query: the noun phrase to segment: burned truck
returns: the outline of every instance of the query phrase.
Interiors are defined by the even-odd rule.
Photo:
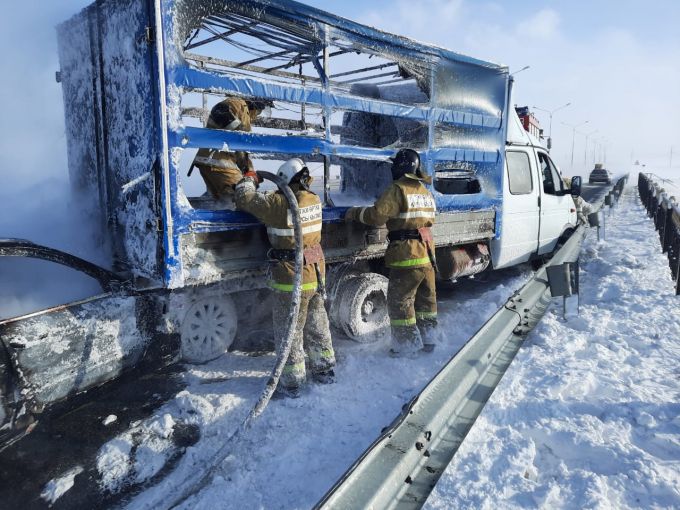
[[[248,349],[270,335],[267,278],[267,239],[264,227],[253,218],[205,195],[200,177],[187,175],[198,148],[248,152],[257,170],[270,170],[292,157],[302,158],[312,170],[323,202],[323,248],[327,257],[330,318],[335,327],[350,338],[364,342],[382,338],[387,330],[386,279],[381,259],[387,246],[386,229],[342,222],[347,206],[372,204],[390,182],[389,158],[403,147],[419,151],[437,206],[434,235],[441,278],[448,280],[522,262],[552,250],[560,237],[576,223],[573,202],[547,152],[522,129],[510,103],[511,81],[507,68],[368,27],[290,0],[99,0],[58,27],[60,68],[56,76],[63,89],[70,179],[75,193],[87,200],[112,251],[113,267],[100,268],[64,253],[20,240],[0,240],[0,255],[38,257],[74,267],[99,280],[104,291],[98,296],[0,322],[0,439],[5,443],[27,430],[48,406],[110,380],[144,360],[204,362],[233,349]],[[273,105],[270,115],[256,118],[251,133],[206,128],[210,107],[228,97],[263,100]]]

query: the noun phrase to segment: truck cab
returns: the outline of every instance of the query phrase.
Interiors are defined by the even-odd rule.
[[[521,125],[519,118],[511,115],[506,150],[503,189],[503,207],[499,213],[502,217],[503,233],[491,241],[490,248],[493,268],[497,269],[507,267],[524,262],[553,251],[561,237],[570,229],[575,227],[577,222],[576,208],[572,196],[572,190],[566,187],[560,171],[539,139],[527,132]]]

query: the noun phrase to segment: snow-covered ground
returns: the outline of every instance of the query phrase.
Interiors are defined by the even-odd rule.
[[[523,267],[488,276],[491,281],[476,283],[473,279],[461,283],[452,290],[440,292],[441,336],[436,352],[411,360],[389,358],[386,344],[362,345],[337,337],[335,343],[338,358],[337,383],[329,386],[310,385],[302,397],[296,400],[273,401],[251,429],[235,443],[230,457],[223,463],[209,486],[182,507],[189,509],[310,508],[393,419],[402,407],[531,274],[529,268]],[[203,435],[197,444],[189,448],[173,472],[157,485],[138,495],[130,504],[130,508],[154,508],[190,474],[201,468],[243,419],[261,392],[273,362],[272,355],[255,357],[232,353],[206,365],[189,367],[186,374],[188,388],[158,411],[155,416],[101,447],[97,464],[100,468],[100,484],[108,490],[124,490],[125,486],[147,480],[158,471],[169,454],[167,439],[172,433],[174,423],[197,424]]]
[[[632,189],[628,189],[621,203],[608,220],[607,240],[599,243],[592,234],[586,242],[582,260],[582,303],[580,317],[563,321],[555,308],[529,337],[429,499],[426,508],[679,508],[680,500],[680,297],[675,296],[666,256],[661,254],[658,237]]]
[[[663,508],[680,506],[680,364],[680,298],[674,296],[665,255],[660,254],[658,238],[631,188],[607,219],[607,241],[598,242],[593,230],[587,238],[582,258],[582,299],[580,316],[563,321],[557,305],[530,336],[427,503],[428,508]],[[206,487],[179,506],[185,509],[310,508],[366,448],[407,402],[531,273],[526,267],[490,275],[488,282],[465,281],[440,294],[440,342],[434,353],[412,360],[388,358],[385,344],[362,345],[336,337],[338,383],[328,386],[311,385],[299,400],[273,401],[249,431],[235,442]],[[187,387],[150,417],[100,447],[97,463],[101,488],[117,493],[150,481],[176,452],[172,437],[179,425],[198,427],[202,436],[161,480],[127,501],[129,509],[154,508],[173,494],[187,477],[203,467],[240,423],[261,391],[274,357],[231,353],[206,365],[186,367]],[[52,501],[70,489],[74,477],[72,469],[45,486],[43,498]]]

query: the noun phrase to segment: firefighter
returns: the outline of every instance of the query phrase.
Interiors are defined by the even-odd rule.
[[[346,212],[345,220],[358,222],[373,226],[387,225],[389,244],[385,256],[385,265],[390,268],[388,291],[388,312],[390,319],[392,338],[390,353],[394,356],[410,355],[421,350],[429,352],[434,348],[433,331],[437,324],[437,306],[436,302],[434,241],[430,229],[434,223],[436,208],[434,200],[424,183],[430,184],[432,179],[422,174],[418,152],[410,149],[401,149],[393,159],[391,169],[393,182],[371,207],[352,207]]]
[[[217,200],[232,200],[234,185],[240,181],[244,173],[255,170],[247,152],[242,151],[228,152],[212,149],[200,148],[192,164],[192,171],[194,166],[198,168],[210,195]],[[256,100],[246,100],[235,97],[229,97],[215,105],[211,110],[206,126],[207,128],[249,132],[251,131],[251,123],[272,103]]]
[[[302,285],[302,297],[294,341],[277,388],[278,395],[296,398],[306,378],[305,350],[308,356],[312,380],[325,384],[334,382],[335,359],[328,319],[325,307],[325,269],[324,256],[320,245],[322,225],[322,207],[318,196],[309,190],[312,179],[307,168],[301,159],[295,158],[283,164],[278,171],[278,175],[286,180],[298,201],[303,232],[304,262]],[[271,287],[274,291],[273,319],[277,351],[281,348],[292,297],[295,253],[295,237],[287,200],[281,192],[266,193],[256,192],[260,180],[255,172],[249,170],[235,188],[235,200],[237,208],[255,216],[266,225],[268,237],[272,247],[267,254],[273,263]]]

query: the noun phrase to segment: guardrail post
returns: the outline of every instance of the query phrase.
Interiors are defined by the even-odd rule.
[[[662,253],[670,253],[672,243],[674,226],[673,219],[673,210],[671,204],[671,208],[667,211],[665,220],[664,231],[664,235],[662,241]]]
[[[669,210],[667,200],[664,200],[661,205],[661,209],[659,217],[658,226],[659,237],[662,249],[662,253],[665,253],[666,240],[666,236],[668,231],[668,219],[672,210]]]
[[[567,298],[577,294],[577,314],[580,314],[580,302],[579,289],[580,285],[579,278],[579,270],[580,268],[578,258],[574,263],[567,262],[557,265],[547,266],[546,269],[550,290],[552,297],[563,297],[563,320],[566,320],[566,306]]]
[[[597,227],[597,231],[598,243],[600,240],[600,230],[599,211],[595,211],[597,212],[590,213],[587,218],[588,219],[588,223],[590,227]]]

